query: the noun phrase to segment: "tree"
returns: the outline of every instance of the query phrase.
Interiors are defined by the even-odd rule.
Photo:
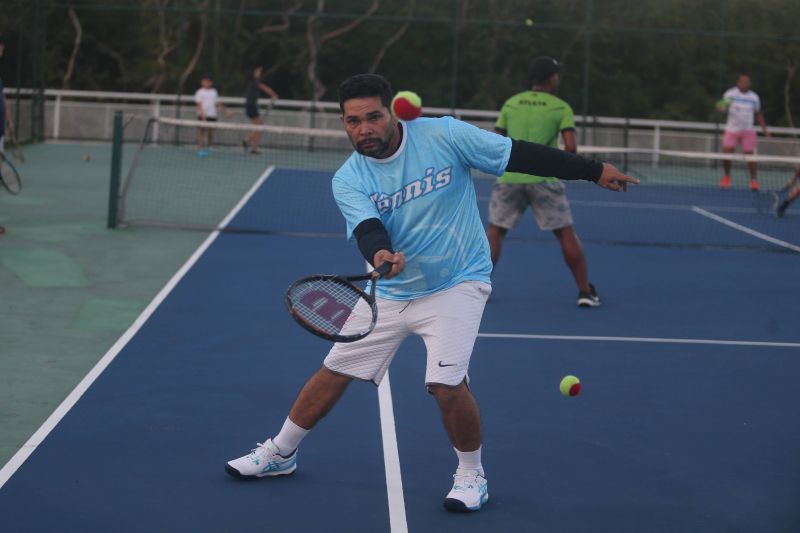
[[[365,0],[147,0],[132,2],[90,0],[76,4],[67,2],[11,2],[0,21],[0,31],[11,37],[30,25],[37,5],[47,8],[47,86],[82,89],[181,92],[191,85],[198,71],[214,73],[220,94],[242,94],[243,74],[255,64],[263,65],[269,82],[285,99],[334,99],[333,84],[356,72],[379,72],[400,88],[418,91],[428,106],[449,107],[454,93],[456,107],[496,109],[508,96],[528,85],[527,68],[536,55],[553,55],[565,64],[560,96],[577,107],[585,88],[589,91],[589,114],[691,120],[715,120],[713,104],[741,69],[751,71],[769,125],[797,124],[799,117],[792,100],[798,89],[796,71],[800,58],[800,37],[796,28],[800,7],[796,0],[770,0],[753,9],[752,0],[432,0],[428,2]],[[31,84],[31,39],[43,39],[28,32],[22,36],[21,84]],[[17,82],[17,55],[11,45],[0,67],[7,87]],[[591,48],[587,47],[586,7],[594,1]],[[584,67],[589,58],[589,86],[584,86]]]

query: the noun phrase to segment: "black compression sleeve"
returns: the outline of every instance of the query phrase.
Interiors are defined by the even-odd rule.
[[[383,249],[393,252],[390,238],[384,226],[380,220],[376,218],[371,218],[361,222],[354,230],[353,234],[356,238],[359,249],[367,262],[374,266],[373,261],[375,253]]]
[[[597,182],[603,170],[603,163],[589,159],[561,150],[547,146],[519,140],[512,140],[512,148],[506,170],[512,172],[516,172],[548,177],[550,176],[566,180],[578,180],[582,179]]]

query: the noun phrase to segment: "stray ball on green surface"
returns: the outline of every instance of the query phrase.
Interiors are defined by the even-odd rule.
[[[532,19],[528,18],[525,21],[525,25],[530,27],[534,25],[534,21]]]
[[[410,121],[420,117],[422,110],[422,105],[421,98],[414,91],[401,91],[396,94],[391,103],[391,112],[398,118],[405,121]]]
[[[577,377],[572,375],[568,375],[563,378],[560,383],[560,389],[561,393],[565,396],[576,396],[580,393],[581,387],[580,381]]]

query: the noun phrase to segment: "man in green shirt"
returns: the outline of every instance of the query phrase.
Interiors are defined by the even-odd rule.
[[[560,243],[565,260],[573,275],[579,290],[577,305],[583,307],[596,307],[601,304],[594,286],[589,283],[587,265],[582,246],[574,229],[570,208],[566,197],[564,184],[556,178],[506,172],[498,180],[493,189],[490,202],[487,235],[490,245],[492,262],[496,266],[500,256],[503,240],[509,229],[513,228],[529,204],[541,230],[552,230]],[[558,147],[559,132],[563,138],[565,150],[573,153],[577,151],[573,111],[568,104],[553,94],[560,85],[560,65],[554,58],[540,57],[534,60],[531,67],[531,89],[512,96],[504,103],[495,126],[495,131],[510,138]]]

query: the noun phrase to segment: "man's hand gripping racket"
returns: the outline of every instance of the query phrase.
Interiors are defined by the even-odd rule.
[[[370,273],[350,276],[324,275],[315,275],[302,278],[296,281],[286,290],[285,302],[289,313],[303,328],[320,337],[337,342],[351,342],[364,338],[374,329],[377,319],[377,306],[375,300],[375,287],[378,279],[392,272],[393,263],[385,261]],[[351,282],[371,280],[369,294]]]

